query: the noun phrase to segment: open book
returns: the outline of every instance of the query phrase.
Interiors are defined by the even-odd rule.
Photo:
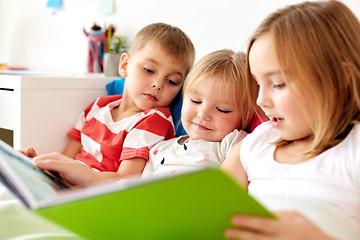
[[[224,230],[231,226],[230,217],[237,213],[271,217],[275,216],[254,199],[228,175],[218,168],[211,168],[169,177],[142,179],[103,183],[82,188],[67,188],[54,174],[42,171],[23,155],[15,151],[11,147],[0,141],[0,179],[3,183],[16,196],[31,210],[44,217],[88,239],[188,239],[224,239]]]

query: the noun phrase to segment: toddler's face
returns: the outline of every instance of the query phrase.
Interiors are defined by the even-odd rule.
[[[121,76],[126,77],[124,93],[124,96],[129,97],[140,111],[156,107],[168,106],[179,91],[183,83],[185,74],[188,66],[187,66],[170,55],[162,48],[154,44],[148,43],[141,50],[130,56],[126,54],[122,56],[120,63],[120,72]]]
[[[272,35],[267,33],[259,37],[253,44],[249,53],[249,61],[251,72],[259,86],[259,91],[257,100],[257,104],[259,105],[270,120],[270,122],[277,131],[280,138],[290,141],[303,139],[312,135],[311,127],[306,116],[311,116],[310,112],[311,106],[307,99],[298,91],[294,81],[290,81],[286,84],[283,78],[275,50]],[[294,91],[290,91],[291,86]]]
[[[200,139],[213,142],[221,141],[224,137],[235,129],[238,129],[241,124],[241,112],[237,109],[233,100],[234,98],[232,88],[229,84],[223,84],[221,93],[219,80],[216,80],[216,76],[204,78],[200,87],[191,93],[184,95],[182,110],[182,116],[181,118],[183,126],[189,136],[190,140],[195,140]]]

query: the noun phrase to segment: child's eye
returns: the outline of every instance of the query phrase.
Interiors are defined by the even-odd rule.
[[[229,113],[232,112],[228,110],[224,110],[220,108],[216,108],[219,112],[224,113]]]
[[[201,104],[201,101],[197,101],[197,100],[191,98],[191,102],[195,103],[196,104]]]
[[[172,85],[177,86],[178,85],[177,82],[173,81],[169,79],[168,78],[168,82]]]
[[[154,73],[154,71],[149,68],[145,67],[144,66],[144,70],[149,73]]]
[[[273,88],[280,89],[286,86],[286,84],[284,83],[280,83],[282,84],[275,84],[274,83]]]

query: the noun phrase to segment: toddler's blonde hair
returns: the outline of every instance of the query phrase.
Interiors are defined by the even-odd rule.
[[[183,91],[184,97],[195,91],[198,88],[206,88],[207,86],[202,85],[202,81],[210,76],[217,80],[221,80],[219,92],[223,93],[224,90],[227,90],[223,87],[226,83],[233,87],[229,90],[234,92],[233,96],[235,96],[233,100],[237,109],[242,113],[242,121],[239,129],[245,129],[249,127],[254,114],[253,110],[246,91],[245,85],[246,63],[246,54],[242,52],[235,53],[235,52],[229,49],[222,49],[206,55],[197,62],[188,75],[184,84]]]

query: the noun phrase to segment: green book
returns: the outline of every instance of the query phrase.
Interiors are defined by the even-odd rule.
[[[81,188],[66,188],[53,173],[45,172],[34,166],[30,160],[0,141],[0,179],[30,210],[54,222],[87,239],[116,239],[135,240],[153,239],[157,240],[224,239],[224,230],[231,226],[230,220],[231,216],[237,213],[275,218],[273,214],[267,210],[248,194],[246,190],[220,169],[212,168],[166,177],[146,179],[133,179],[116,182],[108,182]]]

